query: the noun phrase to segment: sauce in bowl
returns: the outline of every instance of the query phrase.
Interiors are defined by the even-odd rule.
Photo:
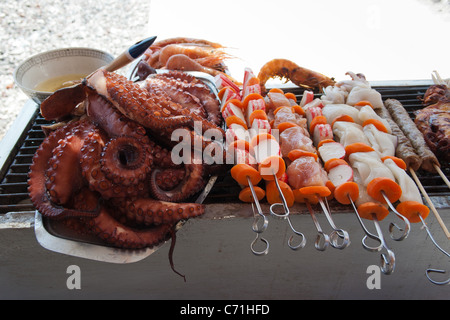
[[[67,74],[69,75],[65,75],[52,78],[44,81],[40,83],[35,86],[34,90],[42,92],[53,92],[57,90],[62,88],[71,86],[80,82],[81,80],[87,76],[88,75],[82,74]]]

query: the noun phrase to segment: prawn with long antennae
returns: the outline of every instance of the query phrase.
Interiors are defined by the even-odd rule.
[[[271,78],[279,78],[289,80],[297,86],[305,88],[319,91],[328,86],[333,86],[335,83],[334,79],[312,70],[301,67],[289,60],[285,59],[273,59],[265,64],[260,70],[258,77],[260,81],[261,87],[265,92],[265,83]]]

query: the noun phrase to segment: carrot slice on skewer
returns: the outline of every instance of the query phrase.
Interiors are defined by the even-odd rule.
[[[332,122],[331,127],[333,127],[335,123],[335,122],[339,121],[350,122],[354,122],[354,120],[351,116],[347,115],[343,115],[336,117]]]
[[[306,114],[304,110],[301,106],[297,105],[295,105],[291,107],[293,112],[303,116],[305,116],[305,114]]]
[[[254,152],[253,147],[251,146],[249,142],[245,140],[239,139],[240,140],[235,140],[229,144],[228,149],[228,150],[237,149],[243,150],[251,153],[252,155]]]
[[[325,185],[326,185],[326,186],[331,192],[330,196],[327,197],[327,200],[333,200],[334,196],[334,193],[336,188],[334,184],[329,180],[328,179]]]
[[[306,156],[313,157],[317,162],[318,156],[318,155],[314,153],[305,151],[300,149],[293,149],[295,150],[291,150],[288,154],[288,158],[292,161],[293,161],[301,157]]]
[[[359,188],[357,183],[353,182],[347,182],[335,188],[334,193],[334,198],[340,203],[346,205],[350,204],[351,202],[348,197],[354,202],[356,201],[359,195]]]
[[[306,187],[303,187],[299,189],[300,193],[312,195],[311,194],[319,195],[317,196],[321,197],[328,197],[331,193],[330,189],[328,187],[324,186],[310,186]]]
[[[264,99],[260,94],[256,93],[252,93],[248,95],[247,95],[242,102],[244,109],[247,109],[249,101],[253,100]]]
[[[304,194],[300,192],[300,189],[296,189],[292,191],[294,192],[295,202],[300,203],[305,203],[307,202],[314,205],[315,203],[316,205],[319,201],[319,197],[315,194]]]
[[[284,160],[279,156],[270,156],[264,160],[259,164],[258,169],[261,176],[264,180],[274,180],[274,174],[278,179],[282,177],[285,172],[286,168],[286,166]]]
[[[368,203],[361,204],[357,209],[359,216],[364,219],[373,220],[373,215],[374,213],[378,221],[382,221],[389,214],[389,210],[381,204],[372,202],[366,202]]]
[[[378,177],[369,182],[367,186],[367,192],[369,196],[385,205],[386,201],[382,194],[383,192],[391,203],[395,202],[400,198],[402,194],[402,190],[400,186],[396,182],[389,178],[383,177]]]
[[[430,211],[430,209],[426,206],[425,205],[415,201],[404,201],[399,204],[396,208],[396,209],[399,213],[405,217],[412,223],[416,223],[421,222],[419,215],[425,220],[427,217]]]
[[[261,133],[253,137],[250,143],[251,146],[254,147],[256,146],[262,141],[270,139],[276,140],[274,136],[268,133]]]
[[[244,107],[242,103],[239,99],[231,99],[227,101],[224,106],[223,109],[225,109],[228,104],[232,104],[238,107],[242,110],[244,111]]]
[[[240,191],[239,195],[239,199],[244,202],[249,203],[253,202],[254,201],[252,192],[249,186],[245,188]],[[265,196],[265,191],[261,188],[257,186],[253,186],[254,190],[257,197],[257,200],[261,201]]]
[[[340,165],[348,165],[348,164],[345,160],[338,158],[333,158],[324,163],[324,168],[327,172],[329,171],[333,168]]]
[[[286,93],[285,92],[285,96],[286,98],[294,101],[297,102],[297,98],[296,95],[290,92]]]
[[[279,93],[284,94],[284,91],[278,88],[273,88],[268,92],[273,93]]]
[[[403,159],[393,156],[386,156],[380,159],[384,162],[387,159],[392,159],[397,166],[402,169],[406,170],[407,168],[407,166]]]
[[[360,101],[354,105],[354,106],[358,107],[356,106],[364,107],[362,106],[367,106],[367,105],[371,107],[373,110],[373,105],[368,101],[363,100],[365,101]]]
[[[314,131],[314,128],[319,124],[327,124],[327,120],[325,116],[315,116],[311,121],[309,129],[311,135],[313,135]]]
[[[364,127],[364,126],[372,124],[376,127],[376,129],[383,132],[388,133],[388,131],[386,127],[380,120],[374,119],[368,119],[364,121],[362,126]]]
[[[284,123],[280,123],[277,127],[277,128],[279,131],[279,133],[281,133],[285,130],[292,127],[297,127],[298,125],[291,122],[282,122]]]
[[[251,184],[255,186],[256,185],[260,182],[262,178],[260,174],[256,169],[251,166],[250,165],[241,163],[236,165],[232,167],[230,171],[231,175],[235,181],[236,181],[240,184],[246,186],[250,185],[249,184],[247,177],[251,178],[250,179]]]
[[[252,124],[255,119],[268,120],[268,118],[266,112],[263,110],[255,110],[250,114],[249,121],[249,125],[252,126]]]
[[[335,143],[336,141],[332,139],[323,139],[325,140],[321,140],[317,146],[317,150],[318,149],[324,144],[329,143]]]
[[[374,151],[374,149],[368,145],[364,143],[358,143],[355,143],[347,145],[345,148],[346,153],[348,156],[353,153],[360,152],[370,152]]]
[[[280,198],[280,193],[276,185],[276,183],[273,179],[273,181],[268,181],[266,184],[266,198],[268,202],[268,203],[272,204],[277,203],[282,203],[281,196]],[[294,194],[290,186],[286,183],[278,179],[278,183],[281,191],[286,201],[287,206],[290,207],[294,204],[295,200]]]
[[[247,130],[248,128],[246,123],[242,119],[237,116],[233,115],[226,118],[226,124],[227,128],[230,127],[231,124],[238,124],[242,126]]]

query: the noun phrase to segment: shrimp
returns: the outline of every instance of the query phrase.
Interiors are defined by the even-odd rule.
[[[215,49],[209,46],[198,45],[194,44],[171,44],[161,49],[159,57],[159,61],[161,65],[166,65],[167,61],[172,55],[179,54],[183,54],[203,65],[209,67],[216,64],[220,63],[224,58],[225,60],[226,55],[223,51]]]
[[[270,78],[275,77],[283,78],[291,81],[297,86],[313,90],[316,89],[321,90],[326,87],[334,85],[335,83],[334,79],[319,73],[299,66],[295,63],[286,59],[273,59],[265,64],[260,70],[258,77],[260,81],[261,87],[265,92],[265,84]]]
[[[208,47],[212,51],[219,49],[224,48],[221,44],[212,42],[207,40],[191,38],[180,37],[176,37],[163,40],[156,42],[146,50],[144,54],[144,58],[150,66],[157,69],[162,68],[166,65],[160,62],[160,56],[163,49],[168,46],[175,45],[186,45],[205,48],[205,51]],[[168,57],[162,59],[167,61]],[[180,51],[176,53],[181,53]]]

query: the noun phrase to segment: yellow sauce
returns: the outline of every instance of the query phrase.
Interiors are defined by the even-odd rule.
[[[67,74],[69,75],[60,76],[49,79],[40,83],[35,86],[34,90],[44,92],[53,92],[59,89],[66,87],[71,86],[80,82],[80,80],[86,77],[86,75],[84,74]]]

